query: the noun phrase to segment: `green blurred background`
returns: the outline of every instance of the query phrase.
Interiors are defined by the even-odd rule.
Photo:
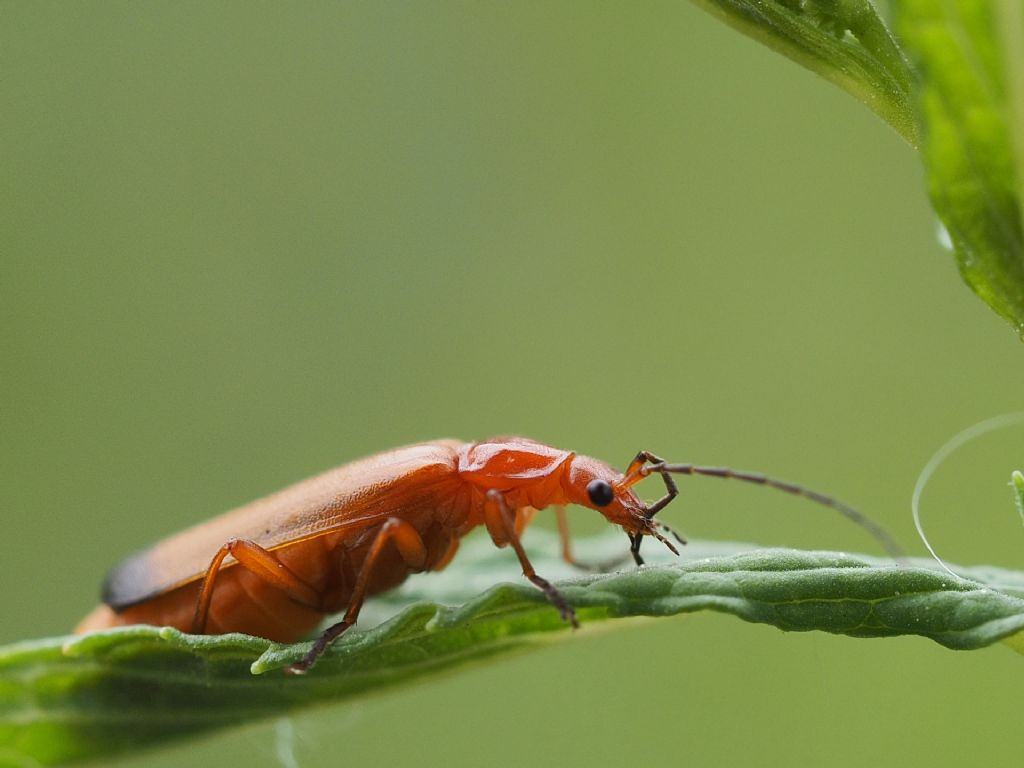
[[[3,3],[0,28],[2,432],[2,642],[65,633],[94,603],[104,570],[134,547],[340,462],[423,438],[520,433],[622,464],[643,447],[678,461],[730,464],[801,481],[855,503],[884,522],[915,551],[908,501],[919,468],[949,436],[981,418],[1019,408],[1024,352],[1014,334],[959,282],[951,257],[939,247],[916,153],[856,101],[685,3],[535,2],[387,3]],[[1018,760],[1019,658],[1003,647],[959,655],[917,638],[877,641],[793,634],[708,614],[578,635],[544,651],[498,661],[345,706],[325,707],[125,761],[124,765],[280,765],[277,736],[290,732],[296,761],[304,767],[366,762],[444,766],[607,763],[923,764]],[[949,560],[1021,566],[1024,539],[1005,481],[1023,463],[1019,428],[967,448],[944,466],[924,497],[928,532]],[[696,537],[877,552],[860,530],[781,494],[693,479],[666,519]],[[577,529],[600,531],[600,522],[579,512]]]

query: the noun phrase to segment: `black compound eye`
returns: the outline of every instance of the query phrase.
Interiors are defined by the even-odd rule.
[[[600,479],[595,479],[588,484],[586,489],[589,499],[595,506],[600,507],[606,506],[612,502],[614,498],[614,491],[609,483]]]

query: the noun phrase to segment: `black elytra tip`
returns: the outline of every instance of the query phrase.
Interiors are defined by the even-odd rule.
[[[609,483],[600,479],[596,479],[588,483],[586,490],[590,500],[596,507],[604,507],[611,503],[614,498],[614,491]]]

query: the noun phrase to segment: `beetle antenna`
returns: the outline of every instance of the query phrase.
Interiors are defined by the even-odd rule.
[[[906,557],[904,550],[884,528],[866,515],[846,504],[836,499],[800,485],[779,480],[759,474],[719,467],[702,466],[690,464],[669,464],[662,462],[645,467],[649,473],[659,473],[667,479],[666,474],[696,475],[736,480],[773,488],[794,495],[799,496],[836,511],[867,531],[895,560],[904,561]]]

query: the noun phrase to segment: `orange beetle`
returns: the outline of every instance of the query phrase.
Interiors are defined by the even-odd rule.
[[[900,549],[874,522],[838,501],[798,486],[730,469],[668,463],[646,451],[638,454],[623,473],[598,460],[520,437],[497,437],[476,443],[441,440],[401,447],[341,466],[185,530],[127,558],[109,573],[101,591],[103,603],[78,624],[77,633],[130,624],[168,625],[196,633],[242,632],[281,642],[294,642],[316,627],[325,615],[344,610],[344,618],[322,632],[305,658],[288,669],[294,673],[306,672],[335,639],[356,622],[365,597],[397,587],[412,572],[444,569],[455,554],[461,537],[482,523],[497,547],[512,546],[527,578],[545,593],[564,619],[576,625],[575,613],[557,589],[536,573],[519,539],[537,509],[556,506],[565,559],[573,564],[563,506],[573,504],[593,508],[628,534],[635,563],[643,564],[639,551],[644,537],[651,536],[679,554],[661,530],[683,539],[653,517],[678,494],[672,474],[708,475],[757,483],[800,495],[839,511],[867,529],[894,554]],[[662,476],[667,493],[649,506],[637,498],[632,486],[653,473]]]

